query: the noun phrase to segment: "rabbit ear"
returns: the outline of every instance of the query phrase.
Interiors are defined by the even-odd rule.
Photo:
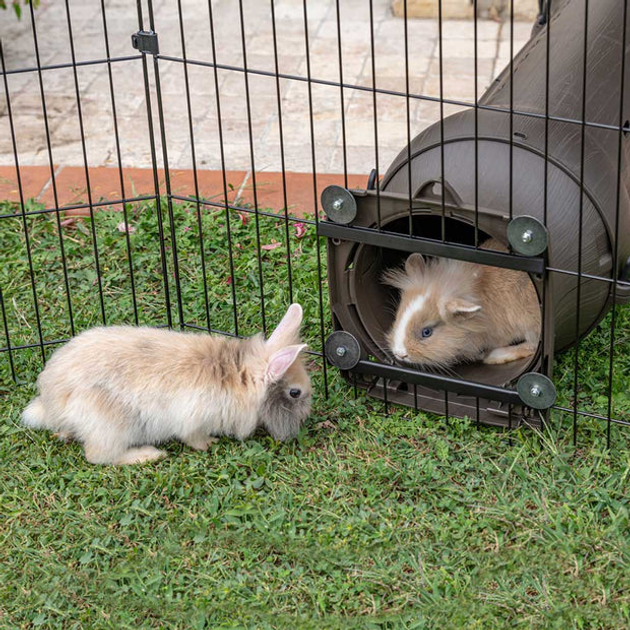
[[[268,361],[265,377],[268,382],[274,382],[282,378],[291,365],[295,362],[300,352],[306,348],[307,344],[297,344],[288,346],[277,351],[272,354]]]
[[[290,305],[287,311],[282,319],[267,341],[267,345],[271,347],[279,348],[291,343],[299,340],[299,331],[303,315],[301,304],[295,303]]]
[[[405,263],[405,269],[408,274],[422,275],[424,273],[426,264],[424,257],[419,253],[412,253],[407,259]]]
[[[476,313],[482,310],[481,306],[467,300],[459,298],[454,298],[445,304],[446,311],[454,318],[466,319],[473,316]]]

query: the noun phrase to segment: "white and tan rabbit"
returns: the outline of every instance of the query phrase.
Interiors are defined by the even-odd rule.
[[[404,270],[390,270],[384,274],[384,281],[402,291],[393,326],[387,335],[388,346],[397,361],[432,367],[447,367],[457,362],[483,361],[488,364],[501,364],[534,355],[538,347],[541,323],[540,308],[536,291],[527,273],[443,258],[425,259],[419,254],[412,254],[407,258]],[[482,249],[506,251],[500,243],[492,239],[483,244]]]
[[[133,464],[157,459],[166,454],[152,446],[176,438],[196,450],[205,450],[219,436],[226,435],[241,439],[247,438],[259,427],[264,427],[275,439],[284,440],[295,437],[310,411],[311,389],[309,377],[299,357],[305,346],[298,341],[303,309],[299,304],[292,304],[278,326],[266,342],[261,334],[242,340],[140,327],[103,327],[86,331],[55,352],[38,379],[39,396],[33,399],[23,413],[23,421],[26,426],[56,431],[61,439],[75,439],[82,443],[87,461],[96,464]]]

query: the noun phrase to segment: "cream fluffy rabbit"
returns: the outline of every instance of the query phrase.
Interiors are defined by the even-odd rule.
[[[245,439],[259,427],[264,427],[276,440],[294,438],[310,411],[311,387],[308,375],[298,355],[306,346],[298,341],[303,308],[293,303],[267,342],[261,334],[244,340],[229,339],[141,327],[103,327],[86,331],[55,352],[38,379],[39,394],[23,412],[23,421],[26,426],[56,431],[61,439],[75,439],[82,443],[87,461],[97,464],[133,464],[161,458],[165,453],[152,446],[175,438],[198,450],[205,450],[219,436],[226,435]]]

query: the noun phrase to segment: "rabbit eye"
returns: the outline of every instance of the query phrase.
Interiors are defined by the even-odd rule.
[[[301,393],[301,390],[296,388],[292,388],[289,392],[289,394],[292,398],[296,399],[300,397]]]
[[[423,338],[427,338],[431,336],[433,332],[433,328],[429,327],[425,327],[424,329],[423,327],[421,334]]]

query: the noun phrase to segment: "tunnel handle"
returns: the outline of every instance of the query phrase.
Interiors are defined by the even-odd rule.
[[[413,200],[420,200],[425,199],[431,201],[441,201],[442,197],[441,193],[436,193],[433,189],[435,185],[442,186],[444,190],[444,199],[446,204],[453,205],[460,207],[464,205],[462,198],[460,196],[450,183],[440,178],[435,178],[426,181],[418,187],[413,196]]]

